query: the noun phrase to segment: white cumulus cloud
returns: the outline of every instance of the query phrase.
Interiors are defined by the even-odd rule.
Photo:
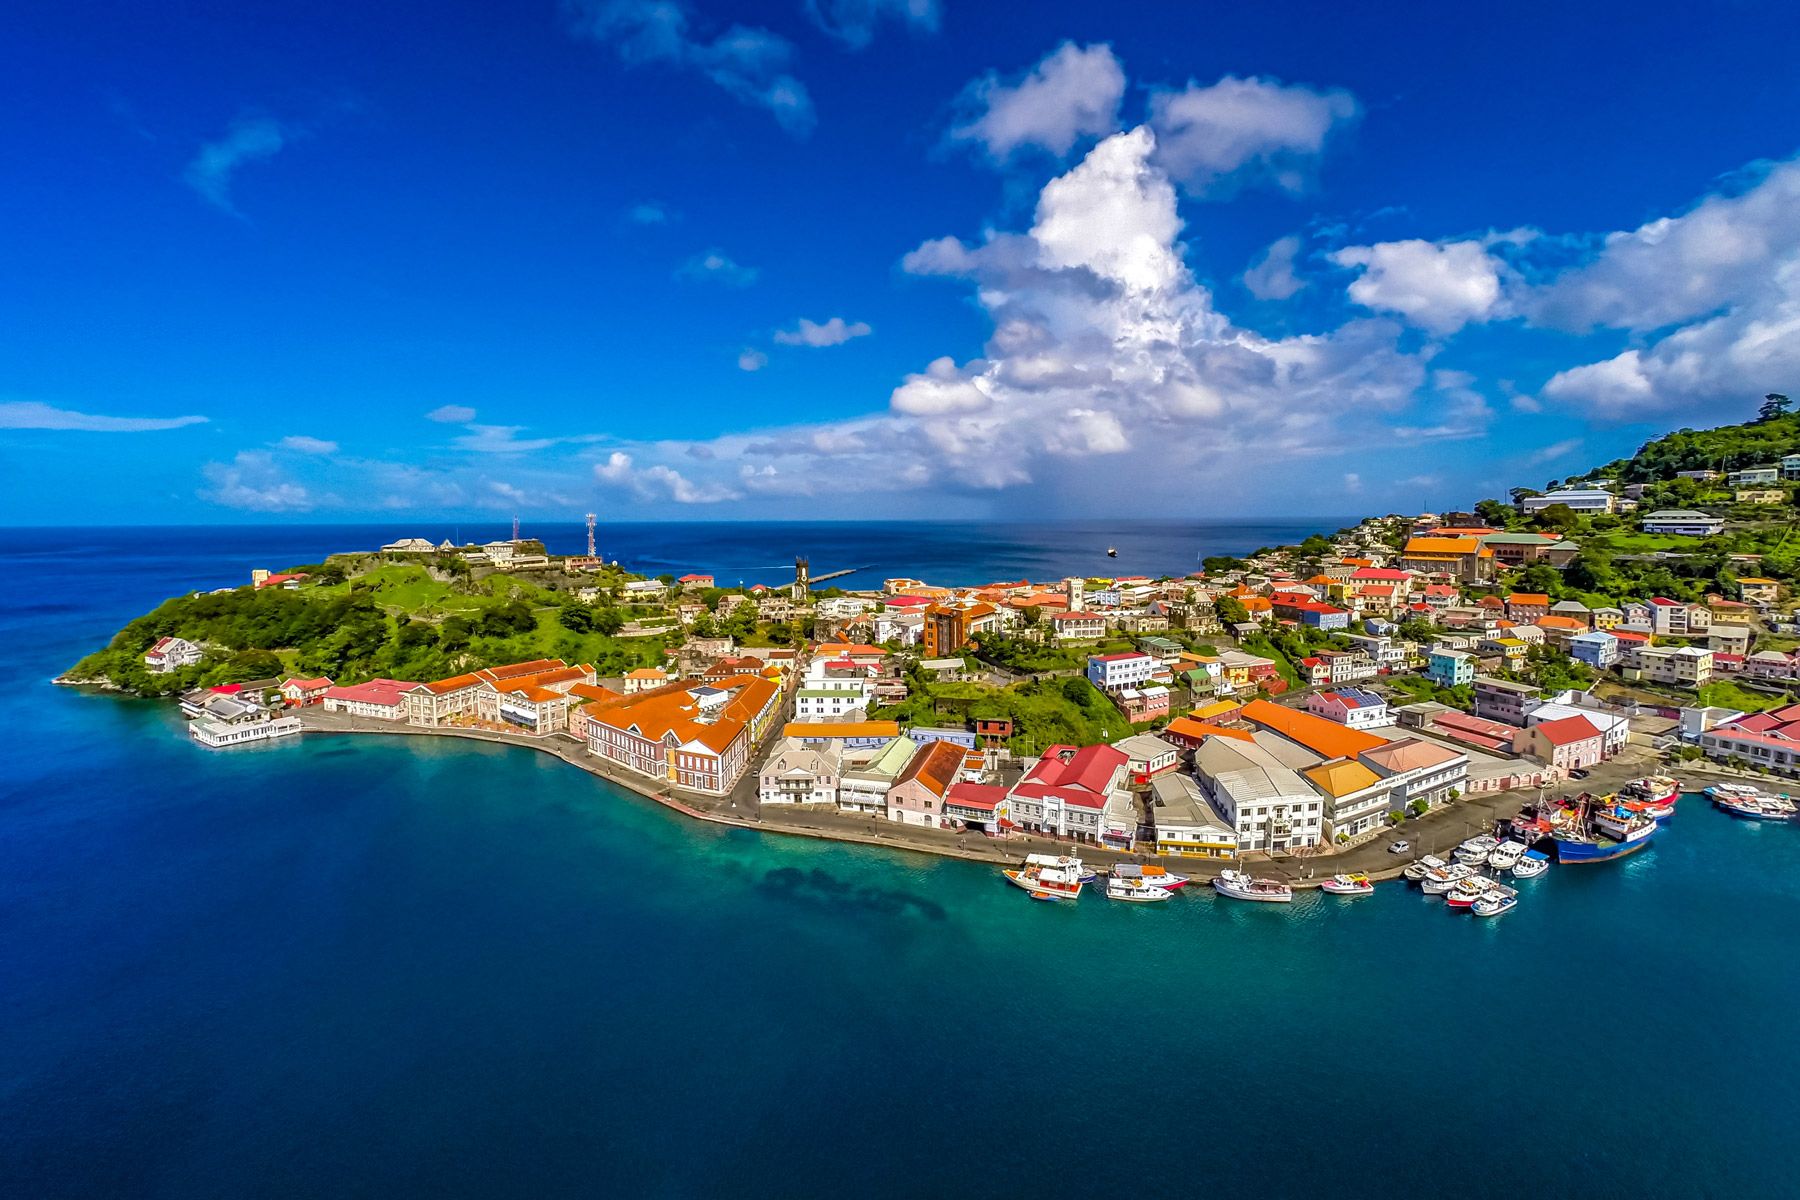
[[[238,171],[247,164],[271,158],[286,146],[294,135],[294,130],[273,118],[264,116],[248,116],[237,119],[220,138],[204,143],[184,171],[183,180],[208,202],[224,211],[238,215],[231,194],[232,185]]]
[[[1441,335],[1452,333],[1471,322],[1484,320],[1495,314],[1502,300],[1502,275],[1507,267],[1479,241],[1439,243],[1418,239],[1342,248],[1332,256],[1337,265],[1361,270],[1348,289],[1351,300],[1370,309],[1398,313],[1428,331]]]
[[[759,269],[740,264],[718,249],[712,249],[686,260],[677,271],[678,276],[694,280],[717,283],[731,287],[746,287],[755,282],[759,274]]]
[[[1299,237],[1291,235],[1278,239],[1268,247],[1246,271],[1242,282],[1254,297],[1265,300],[1287,300],[1308,285],[1295,272],[1295,262],[1302,243]]]
[[[1227,183],[1267,181],[1289,192],[1300,192],[1308,184],[1312,162],[1323,152],[1332,133],[1357,117],[1361,108],[1350,93],[1337,89],[1321,90],[1254,77],[1225,77],[1206,87],[1193,82],[1180,91],[1159,90],[1150,97],[1150,124],[1157,134],[1159,164],[1186,189],[1199,195]]]
[[[748,372],[756,372],[768,364],[768,357],[766,353],[754,348],[745,348],[738,354],[737,363],[739,369]]]
[[[425,415],[428,420],[443,423],[466,423],[474,420],[477,414],[474,408],[462,405],[448,404],[438,407]]]
[[[1025,148],[1037,148],[1059,156],[1066,155],[1081,138],[1104,136],[1118,128],[1118,110],[1126,85],[1125,75],[1110,47],[1104,44],[1081,47],[1065,41],[1021,78],[1005,83],[993,72],[969,84],[958,104],[967,116],[949,131],[950,140],[980,144],[996,161],[1004,161]]]
[[[339,449],[339,444],[334,441],[303,435],[290,435],[279,440],[276,444],[277,448],[303,454],[316,455],[324,455],[335,454]]]
[[[256,512],[280,513],[309,511],[315,507],[315,499],[306,487],[286,477],[268,453],[263,451],[241,451],[228,463],[210,462],[203,466],[202,473],[207,485],[201,492],[202,498],[225,507]]]

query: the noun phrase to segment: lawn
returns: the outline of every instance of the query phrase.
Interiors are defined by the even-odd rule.
[[[1768,693],[1748,688],[1727,680],[1720,680],[1704,685],[1698,692],[1700,703],[1748,712],[1757,712],[1779,707],[1793,702],[1794,697],[1788,692]]]

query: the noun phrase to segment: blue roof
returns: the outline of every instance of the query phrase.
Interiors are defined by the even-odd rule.
[[[1334,693],[1352,706],[1358,708],[1376,706],[1385,703],[1381,698],[1368,690],[1353,687],[1334,689]]]

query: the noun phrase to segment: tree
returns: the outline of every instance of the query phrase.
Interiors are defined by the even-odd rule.
[[[1788,410],[1790,402],[1786,395],[1778,393],[1771,393],[1766,395],[1764,401],[1758,411],[1758,423],[1771,421],[1785,414]]]
[[[1526,487],[1515,487],[1509,490],[1508,494],[1515,506],[1520,505],[1525,498],[1540,495],[1537,490]]]
[[[1537,593],[1554,594],[1562,590],[1563,578],[1560,572],[1546,564],[1536,563],[1522,570],[1513,579],[1513,590]]]
[[[1473,511],[1485,524],[1499,528],[1505,528],[1509,520],[1515,515],[1514,510],[1502,502],[1492,499],[1482,499],[1475,504]]]
[[[1202,559],[1201,564],[1203,571],[1208,574],[1218,574],[1244,569],[1248,565],[1241,559],[1230,556],[1208,556]]]
[[[1228,596],[1219,596],[1214,602],[1215,612],[1220,622],[1229,625],[1244,623],[1250,619],[1248,611],[1242,603],[1236,599]]]
[[[593,611],[585,606],[571,603],[560,608],[557,615],[559,623],[572,633],[581,634],[591,631],[593,627]]]
[[[1575,532],[1580,526],[1580,517],[1568,504],[1556,503],[1539,510],[1534,516],[1534,523],[1540,528],[1552,529],[1566,533]]]

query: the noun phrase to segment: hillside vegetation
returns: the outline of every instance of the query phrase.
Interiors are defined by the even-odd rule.
[[[550,657],[594,663],[603,676],[662,662],[666,646],[681,634],[628,638],[616,636],[628,617],[608,596],[589,606],[564,593],[509,576],[441,578],[421,566],[388,565],[349,580],[320,569],[318,582],[295,590],[242,588],[172,598],[123,627],[104,649],[84,658],[65,675],[70,681],[103,682],[146,696],[175,694],[193,687],[297,673],[328,676],[342,684],[380,677],[428,681],[486,664]],[[148,673],[142,655],[162,636],[179,636],[208,647],[204,663],[162,676]]]

